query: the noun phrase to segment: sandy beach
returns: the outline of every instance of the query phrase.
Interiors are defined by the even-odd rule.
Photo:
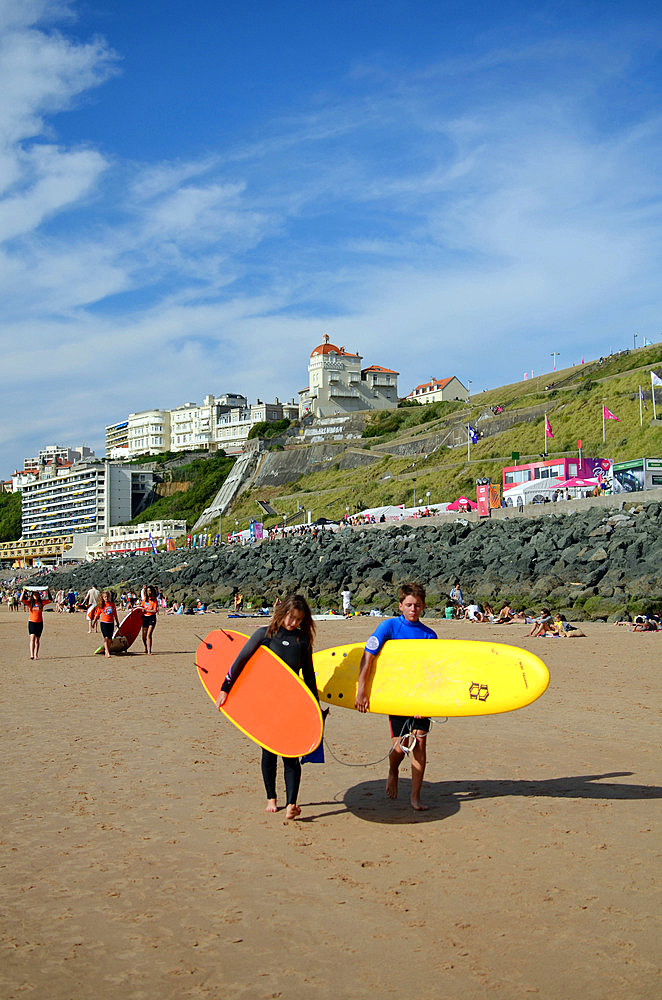
[[[427,620],[442,638],[496,639],[533,649],[550,666],[552,685],[539,702],[520,712],[480,719],[454,719],[432,726],[424,791],[429,813],[409,809],[407,764],[397,803],[384,797],[385,761],[390,743],[386,718],[332,708],[327,727],[327,764],[304,766],[300,821],[265,814],[258,748],[213,709],[193,668],[196,637],[229,622],[224,615],[158,619],[152,658],[137,652],[109,660],[91,655],[100,640],[87,634],[86,617],[46,613],[40,660],[28,658],[27,615],[2,609],[2,875],[0,990],[5,998],[160,998],[417,998],[517,998],[530,994],[561,1000],[629,1000],[659,997],[659,896],[657,887],[660,790],[658,709],[662,637],[602,624],[584,624],[587,639],[526,639],[526,629]],[[365,639],[377,623],[368,618],[318,623],[318,648]],[[245,621],[247,633],[261,623]]]

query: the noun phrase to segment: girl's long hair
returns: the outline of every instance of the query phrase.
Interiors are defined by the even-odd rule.
[[[272,618],[267,630],[267,635],[272,636],[278,632],[284,619],[290,611],[302,612],[303,616],[300,627],[311,649],[313,648],[316,628],[308,603],[301,594],[290,594],[281,600],[280,604],[274,607]]]

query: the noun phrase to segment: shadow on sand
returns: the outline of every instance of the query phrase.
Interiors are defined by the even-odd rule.
[[[336,811],[348,811],[366,821],[391,824],[407,824],[425,822],[437,822],[458,813],[463,803],[477,800],[512,796],[517,797],[585,799],[623,801],[662,798],[662,787],[627,783],[607,779],[630,777],[634,772],[613,772],[609,773],[572,776],[539,780],[489,780],[426,782],[424,786],[424,800],[430,809],[425,812],[414,812],[409,805],[410,780],[401,777],[398,801],[392,801],[385,797],[385,779],[360,782],[337,796],[338,803],[342,799],[345,809]]]

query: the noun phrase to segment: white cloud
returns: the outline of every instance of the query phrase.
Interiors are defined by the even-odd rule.
[[[56,138],[52,114],[72,108],[115,70],[116,59],[102,41],[81,44],[40,26],[39,15],[69,8],[34,2],[3,6],[7,34],[0,47],[0,182],[0,299],[3,304],[3,401],[8,412],[21,412],[25,398],[40,401],[32,449],[47,441],[103,443],[103,426],[138,408],[171,406],[225,389],[263,398],[291,396],[307,382],[307,357],[324,332],[374,362],[400,370],[402,392],[432,374],[473,378],[474,388],[511,381],[526,368],[549,366],[550,339],[568,363],[581,339],[584,353],[604,353],[611,333],[643,328],[659,304],[660,224],[660,119],[643,113],[627,123],[605,122],[597,92],[628,63],[625,43],[612,59],[580,59],[581,44],[492,50],[472,60],[458,58],[421,71],[354,74],[364,90],[349,98],[343,84],[264,127],[259,137],[173,162],[132,163],[81,142],[67,146]],[[5,465],[17,463],[26,432],[3,423]],[[525,67],[546,62],[545,72],[532,88],[521,85]],[[554,72],[554,60],[571,71],[563,81]]]

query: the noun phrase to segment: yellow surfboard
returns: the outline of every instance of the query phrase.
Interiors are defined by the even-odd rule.
[[[547,667],[535,654],[517,647],[491,642],[435,639],[425,640],[387,640],[377,657],[368,688],[370,713],[442,717],[498,714],[522,708],[539,698],[547,689],[550,679]],[[320,700],[331,704],[353,709],[355,705],[359,667],[365,643],[334,647],[315,653],[313,658]]]

